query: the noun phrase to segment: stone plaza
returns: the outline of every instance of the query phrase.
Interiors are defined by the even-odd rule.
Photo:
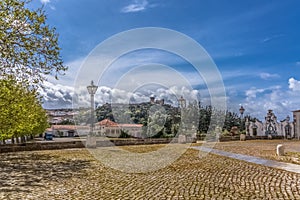
[[[190,148],[177,160],[169,166],[152,172],[142,173],[125,173],[107,167],[92,156],[86,148],[44,151],[36,151],[1,154],[0,183],[0,199],[128,199],[254,199],[300,199],[300,174],[290,172],[273,167],[269,167],[213,154],[201,157],[198,150]],[[229,152],[255,156],[267,159],[298,164],[300,141],[282,140],[259,141],[239,141],[216,143],[215,148]],[[165,145],[139,145],[120,147],[126,150],[140,153],[153,151]],[[286,156],[280,157],[276,156],[276,146],[280,143],[286,147]],[[202,144],[194,144],[191,146],[198,146]]]

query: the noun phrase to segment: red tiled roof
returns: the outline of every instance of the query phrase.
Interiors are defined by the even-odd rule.
[[[84,126],[68,125],[52,125],[52,126],[51,128],[55,130],[63,130],[61,129],[65,130],[69,130],[84,129],[89,129],[89,128],[88,126]]]
[[[119,126],[124,127],[138,128],[143,126],[143,124],[119,124]]]
[[[99,122],[98,121],[98,125],[102,126],[111,127],[119,126],[120,127],[127,127],[136,128],[144,126],[141,124],[119,124],[108,119],[105,119],[103,120]]]
[[[111,126],[109,127],[114,126],[118,126],[118,124],[108,119],[105,119],[103,120],[99,122],[98,121],[98,125],[103,126]]]

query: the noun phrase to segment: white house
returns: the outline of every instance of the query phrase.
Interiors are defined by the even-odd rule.
[[[133,137],[141,137],[142,135],[142,129],[143,125],[141,124],[119,124],[108,119],[105,119],[95,124],[95,132],[100,136],[114,137],[118,137],[121,135],[121,131],[123,131],[127,133],[129,135]]]
[[[69,137],[80,136],[87,135],[89,133],[90,129],[88,126],[84,126],[68,125],[52,125],[50,129],[49,127],[49,131],[51,129],[52,134],[57,137]]]

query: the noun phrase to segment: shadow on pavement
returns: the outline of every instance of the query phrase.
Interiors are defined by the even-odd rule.
[[[67,179],[71,177],[78,177],[84,175],[84,169],[90,167],[90,161],[86,160],[74,159],[63,159],[58,156],[39,154],[31,152],[25,153],[18,153],[0,154],[0,192],[22,192],[29,193],[34,190],[38,187],[41,189],[47,189],[47,182],[52,182],[59,179]]]

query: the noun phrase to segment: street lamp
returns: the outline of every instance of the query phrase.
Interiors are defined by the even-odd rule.
[[[243,115],[245,110],[243,106],[241,106],[239,110],[240,114],[241,114],[240,117],[243,118]]]
[[[286,139],[287,138],[291,138],[291,129],[290,122],[290,118],[288,115],[286,118],[286,123],[287,123],[285,127],[284,126],[285,132]]]
[[[91,98],[91,117],[90,134],[88,135],[87,142],[87,147],[96,147],[96,139],[95,141],[93,137],[94,123],[94,96],[98,88],[98,86],[94,85],[94,83],[95,82],[91,81],[91,85],[87,86],[88,93],[90,94]]]
[[[250,117],[246,118],[245,127],[246,125],[246,135],[250,136],[250,132],[249,127],[250,125],[249,118]]]
[[[245,109],[244,108],[242,105],[239,110],[240,114],[240,119],[241,123],[240,126],[240,130],[243,131],[244,130],[244,126],[245,126],[243,118]]]
[[[181,108],[185,108],[186,106],[186,100],[181,96],[182,97],[178,100],[179,102],[180,109]]]

